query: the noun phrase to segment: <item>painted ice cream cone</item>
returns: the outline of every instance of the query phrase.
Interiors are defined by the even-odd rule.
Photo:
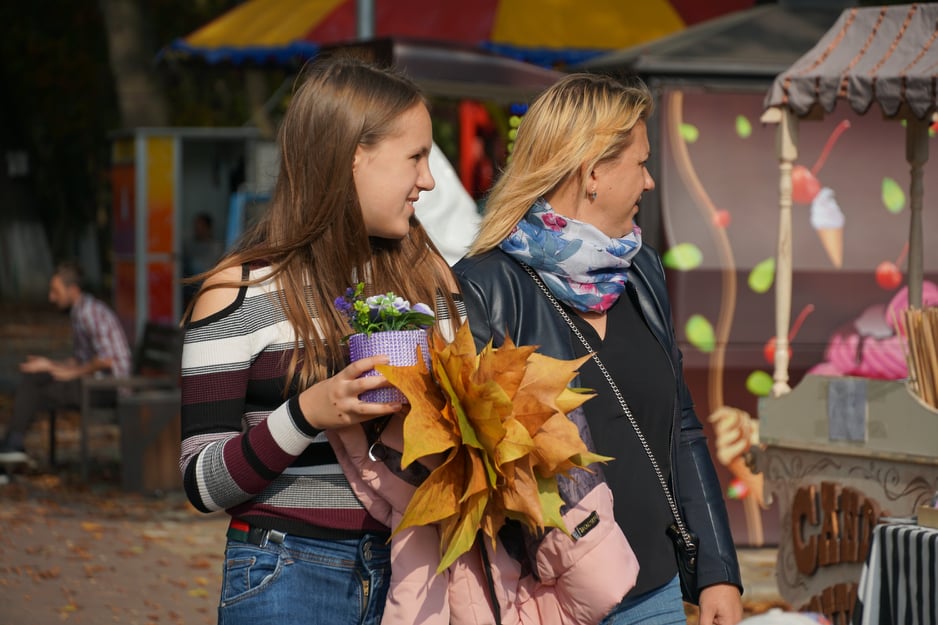
[[[841,268],[843,261],[843,227],[839,228],[821,228],[816,231],[832,264],[837,268]]]
[[[844,215],[837,203],[834,196],[834,191],[827,187],[823,187],[811,202],[811,224],[816,231],[831,262],[837,269],[843,266],[843,233],[845,221]]]

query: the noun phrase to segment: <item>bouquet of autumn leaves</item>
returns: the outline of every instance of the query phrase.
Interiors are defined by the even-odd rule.
[[[463,324],[450,344],[435,332],[430,340],[431,372],[419,357],[416,365],[405,367],[382,365],[376,368],[410,400],[410,410],[403,422],[402,469],[426,455],[443,454],[443,460],[415,492],[395,532],[410,526],[438,524],[441,538],[441,559],[437,572],[441,572],[472,547],[480,529],[495,545],[495,537],[507,518],[519,521],[537,535],[551,526],[567,533],[561,514],[562,500],[558,489],[557,476],[610,458],[590,452],[567,414],[593,396],[567,387],[588,356],[567,362],[537,353],[534,346],[515,346],[508,337],[499,349],[490,344],[477,354],[468,324]]]

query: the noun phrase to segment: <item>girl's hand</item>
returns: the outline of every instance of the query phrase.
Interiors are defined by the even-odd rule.
[[[299,403],[304,416],[310,425],[319,429],[336,429],[398,412],[402,409],[401,403],[386,403],[364,402],[357,397],[364,392],[373,389],[390,386],[385,377],[380,375],[359,378],[359,376],[381,364],[389,364],[387,356],[382,355],[362,359],[352,363],[332,377],[317,383],[299,394]]]

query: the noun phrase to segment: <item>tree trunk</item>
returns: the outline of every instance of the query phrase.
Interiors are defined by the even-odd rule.
[[[245,91],[251,113],[251,122],[261,131],[263,138],[274,140],[276,134],[275,126],[270,117],[267,107],[267,100],[270,96],[267,80],[263,70],[250,68],[245,71],[244,82]]]
[[[132,0],[99,0],[107,32],[110,64],[116,87],[122,126],[126,128],[145,126],[164,126],[168,124],[168,110],[164,94],[152,73],[152,52],[146,45],[147,38],[139,3]]]

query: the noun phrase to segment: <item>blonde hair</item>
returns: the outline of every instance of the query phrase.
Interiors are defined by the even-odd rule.
[[[301,389],[345,366],[341,338],[351,332],[347,322],[333,306],[334,299],[344,293],[354,279],[366,282],[366,295],[392,291],[413,302],[424,302],[432,307],[441,291],[453,314],[448,268],[416,219],[411,219],[410,233],[400,241],[368,237],[351,168],[358,145],[373,146],[394,133],[399,117],[415,106],[427,106],[416,85],[402,74],[348,58],[339,57],[312,62],[298,85],[279,130],[280,168],[267,214],[243,237],[236,250],[210,271],[196,278],[200,281],[231,267],[259,263],[270,264],[273,274],[260,279],[231,283],[214,283],[208,287],[240,286],[276,277],[283,289],[283,309],[297,336],[287,376],[289,382],[297,373]],[[305,358],[300,358],[300,340],[305,348]]]
[[[519,222],[537,198],[546,195],[574,177],[589,173],[599,163],[615,159],[632,143],[634,126],[649,116],[653,109],[652,95],[645,84],[636,78],[625,84],[609,76],[580,73],[564,77],[539,96],[522,119],[510,161],[489,195],[479,232],[469,251],[470,256],[486,252],[498,246]],[[577,182],[585,190],[586,179]]]

